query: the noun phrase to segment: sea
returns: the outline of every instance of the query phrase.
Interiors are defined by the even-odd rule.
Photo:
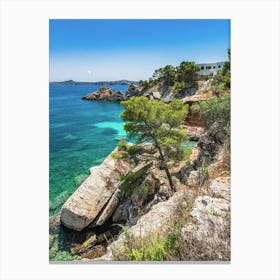
[[[123,126],[124,124],[120,116],[123,109],[119,102],[90,101],[80,99],[85,95],[97,90],[103,86],[91,85],[72,85],[50,84],[49,87],[49,181],[49,215],[51,216],[56,214],[60,211],[61,207],[68,198],[86,178],[89,174],[89,168],[101,164],[104,159],[112,152],[120,139],[127,139]],[[127,85],[108,85],[116,91],[121,90],[124,94],[128,87]]]
[[[124,129],[124,123],[120,117],[121,112],[124,110],[120,102],[82,100],[81,98],[87,94],[97,90],[104,86],[92,85],[73,85],[49,84],[49,217],[59,213],[62,206],[65,202],[89,175],[89,168],[95,166],[100,165],[103,161],[115,148],[121,139],[129,140]],[[107,85],[117,91],[126,92],[128,85]],[[192,149],[197,142],[187,141],[186,146]]]
[[[120,117],[121,113],[124,109],[119,102],[99,101],[90,101],[81,99],[84,95],[97,90],[103,86],[91,85],[72,85],[50,84],[49,89],[49,196],[49,217],[59,213],[62,206],[69,197],[88,176],[90,167],[100,165],[107,156],[114,150],[117,145],[119,140],[124,139],[129,140],[123,127],[124,123]],[[91,229],[78,232],[62,227],[58,227],[55,231],[50,234],[50,241],[49,259],[52,261],[59,261],[72,260],[73,258],[71,251],[73,244],[81,244],[88,238],[88,234],[92,234]],[[120,90],[124,93],[128,87],[127,85],[108,85],[116,91]],[[185,145],[189,148],[193,148],[197,143],[189,141]],[[107,228],[94,229],[101,232],[108,229]]]

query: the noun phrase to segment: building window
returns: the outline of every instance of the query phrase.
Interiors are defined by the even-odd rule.
[[[202,65],[201,70],[204,70],[204,66],[203,67]]]
[[[222,65],[218,65],[218,68],[222,67],[220,66]]]
[[[209,66],[206,66],[206,69],[211,69],[213,67]]]
[[[213,69],[215,69],[215,66],[213,66]]]

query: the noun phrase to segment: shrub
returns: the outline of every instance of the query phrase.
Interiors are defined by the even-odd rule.
[[[140,186],[144,178],[144,176],[150,167],[150,166],[145,167],[147,168],[143,168],[139,170],[136,172],[129,171],[126,175],[122,176],[121,177],[122,183],[119,188],[121,192],[126,198],[131,197],[135,189],[135,188]]]
[[[140,153],[141,149],[142,148],[137,145],[132,145],[128,147],[127,152],[130,156],[134,156]]]
[[[125,153],[113,153],[112,155],[111,153],[111,157],[114,159],[118,159],[116,160],[120,159],[123,159],[128,157],[129,156]]]
[[[121,139],[118,143],[118,150],[121,151],[126,151],[127,149],[127,141],[122,139],[122,141]]]
[[[178,93],[183,93],[186,88],[186,84],[183,80],[182,82],[175,82],[174,87],[174,91]]]
[[[206,127],[206,128],[210,128],[211,125],[215,122],[219,123],[219,127],[223,128],[229,126],[230,122],[230,96],[231,95],[227,94],[222,97],[218,98],[219,97],[212,98],[208,100],[200,101],[198,107],[199,105],[199,111],[200,117]]]
[[[59,251],[52,260],[55,261],[65,261],[72,260],[73,258],[73,257],[69,252],[65,251]]]

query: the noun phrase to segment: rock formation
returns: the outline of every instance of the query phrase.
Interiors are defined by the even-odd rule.
[[[130,85],[130,86],[126,92],[126,98],[130,98],[134,96],[145,96],[151,99],[155,99],[162,100],[165,102],[169,102],[173,99],[176,98],[180,99],[184,98],[198,94],[200,94],[205,91],[209,90],[210,86],[210,81],[209,80],[205,81],[198,81],[194,86],[190,86],[185,89],[185,91],[179,94],[174,91],[173,87],[163,84],[165,83],[159,82],[155,85],[146,88],[142,86],[140,86]]]
[[[183,239],[195,246],[197,251],[195,256],[193,256],[193,260],[230,260],[230,185],[230,181],[229,177],[218,177],[210,184],[211,196],[198,196],[195,201],[192,210],[190,214],[191,218],[191,222],[183,227],[181,231]]]
[[[95,220],[95,219],[106,204],[112,197],[120,181],[120,177],[128,172],[131,168],[129,161],[114,159],[111,153],[98,168],[91,169],[91,174],[71,196],[65,203],[62,208],[60,217],[62,224],[69,228],[79,231],[83,229]],[[100,224],[103,217],[99,217],[98,223]],[[117,151],[114,149],[113,153]]]
[[[94,92],[91,93],[81,98],[87,100],[108,101],[122,101],[126,99],[126,97],[121,91],[115,92],[113,89],[109,88],[100,88],[98,91]]]

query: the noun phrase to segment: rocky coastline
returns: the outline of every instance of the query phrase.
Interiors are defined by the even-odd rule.
[[[100,166],[90,168],[90,175],[79,187],[65,203],[62,208],[60,214],[50,218],[50,260],[60,246],[58,240],[58,232],[62,232],[68,241],[67,249],[70,253],[72,260],[93,261],[107,261],[124,260],[117,252],[121,252],[126,245],[127,234],[136,238],[145,239],[155,236],[162,238],[168,235],[170,226],[176,218],[180,205],[188,205],[185,215],[189,216],[189,222],[183,224],[180,232],[182,239],[192,243],[200,249],[198,255],[189,255],[187,260],[217,260],[230,261],[230,169],[227,159],[223,142],[217,144],[214,151],[210,149],[208,143],[212,136],[205,131],[199,139],[197,148],[193,149],[190,162],[179,162],[172,170],[172,176],[174,180],[176,192],[172,193],[164,172],[158,168],[155,161],[147,160],[143,155],[145,151],[153,149],[152,143],[141,144],[142,153],[137,156],[137,164],[130,158],[117,158],[113,155],[123,153],[116,148],[104,161]],[[121,190],[126,183],[125,176],[130,171],[134,174],[141,174],[141,176],[135,176],[135,190],[129,198],[125,196]],[[211,152],[213,156],[208,169],[209,173],[206,182],[201,179],[203,167],[200,159]],[[146,192],[143,187],[148,186],[150,191]],[[124,231],[122,227],[127,227],[129,231]]]
[[[116,91],[110,88],[100,88],[99,90],[88,94],[86,96],[82,97],[83,100],[87,100],[104,101],[122,101],[126,99],[125,95],[120,91],[114,92]]]
[[[179,161],[169,169],[175,186],[171,188],[169,182],[157,159],[158,153],[153,144],[143,143],[139,145],[140,152],[129,156],[118,147],[106,158],[100,166],[90,167],[89,175],[63,205],[59,214],[50,218],[50,261],[58,261],[57,252],[62,250],[70,260],[95,261],[118,261],[127,260],[129,243],[155,239],[162,240],[170,238],[170,228],[174,228],[174,224],[181,224],[175,235],[185,247],[171,260],[198,261],[206,260],[223,261],[229,261],[231,253],[230,246],[230,159],[228,141],[223,127],[220,132],[219,122],[214,122],[210,127],[206,126],[197,111],[193,109],[199,102],[216,98],[218,93],[212,90],[210,80],[197,81],[195,86],[186,87],[184,92],[178,93],[172,91],[171,87],[161,82],[149,87],[130,85],[126,93],[117,92],[109,88],[102,88],[83,97],[84,100],[107,101],[122,101],[137,96],[145,96],[150,99],[161,100],[168,103],[175,98],[179,98],[190,107],[183,127],[187,132],[189,140],[197,141],[197,145],[192,151],[188,161]],[[219,91],[218,97],[228,94],[231,90]],[[146,153],[152,154],[154,159],[147,159]],[[63,235],[63,243],[59,242],[59,235]],[[63,254],[62,259],[66,260]]]

